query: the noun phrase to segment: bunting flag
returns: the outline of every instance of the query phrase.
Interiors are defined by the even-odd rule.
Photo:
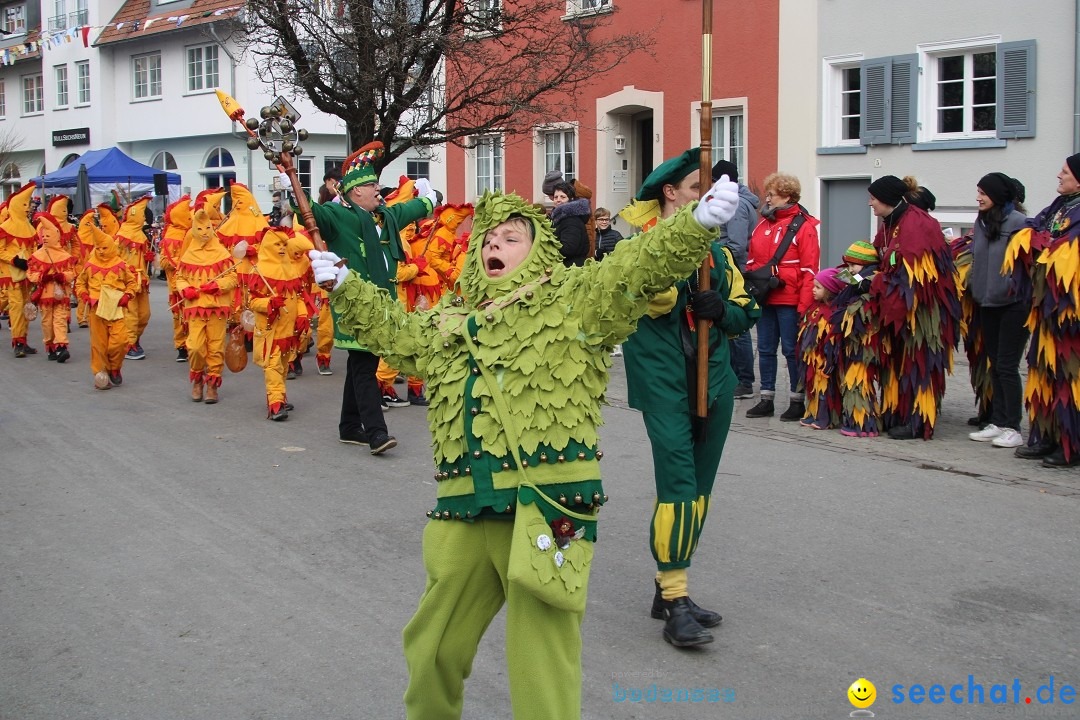
[[[238,4],[229,7],[205,11],[201,13],[149,18],[144,20],[126,21],[101,25],[82,25],[42,35],[36,40],[6,48],[0,52],[0,66],[12,65],[20,58],[37,52],[50,50],[58,47],[64,43],[70,43],[80,38],[84,47],[89,47],[91,34],[98,34],[106,29],[127,30],[132,33],[148,30],[153,24],[160,20],[172,23],[178,28],[191,18],[200,19],[211,17],[220,17],[224,14],[242,10],[244,5]],[[320,0],[320,2],[329,5],[329,0]]]

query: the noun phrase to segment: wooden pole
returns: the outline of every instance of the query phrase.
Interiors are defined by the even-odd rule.
[[[702,96],[700,122],[700,159],[699,176],[700,192],[704,195],[712,185],[711,171],[712,163],[712,105],[711,101],[712,71],[712,0],[702,0]],[[697,357],[697,382],[696,415],[701,418],[706,418],[708,414],[709,376],[709,341],[711,322],[700,318],[695,319],[698,334]],[[711,250],[706,256],[699,271],[698,286],[701,291],[709,290],[711,282]]]

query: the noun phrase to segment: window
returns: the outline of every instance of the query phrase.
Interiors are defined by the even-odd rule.
[[[6,117],[6,93],[5,82],[0,78],[0,118]]]
[[[503,186],[503,148],[501,136],[484,136],[476,139],[475,149],[476,155],[475,163],[476,167],[476,195],[481,196],[486,190],[502,190]]]
[[[161,79],[161,59],[160,52],[146,55],[132,57],[133,81],[133,95],[135,100],[141,100],[161,97],[162,92]]]
[[[219,49],[217,45],[207,45],[187,48],[187,92],[194,92],[215,89],[219,83],[219,68],[218,53]]]
[[[26,31],[26,9],[24,4],[7,7],[3,9],[2,30],[4,35],[11,35],[24,34]]]
[[[407,159],[406,164],[406,176],[411,179],[416,180],[422,178],[430,178],[430,164],[429,160],[423,159]]]
[[[211,150],[201,172],[205,178],[205,189],[228,188],[228,181],[236,179],[235,164],[232,155],[228,150],[219,147]]]
[[[60,168],[69,166],[76,161],[81,157],[78,153],[71,153],[62,160],[60,164]]]
[[[67,27],[78,27],[88,25],[88,10],[87,6],[88,0],[74,0],[75,8],[68,16]]]
[[[23,94],[23,115],[29,115],[43,112],[43,79],[41,74],[23,76],[22,80]]]
[[[932,84],[933,106],[932,131],[939,136],[961,137],[994,136],[997,128],[996,115],[996,52],[992,49],[936,56],[931,61]]]
[[[567,0],[566,5],[566,15],[592,14],[604,11],[609,11],[612,7],[612,0]]]
[[[168,151],[160,151],[151,158],[150,166],[158,170],[167,171],[177,170],[177,165],[175,159]]]
[[[741,179],[746,179],[746,171],[744,117],[740,111],[736,113],[722,113],[714,114],[712,118],[712,159],[714,163],[719,160],[726,160],[736,165]]]
[[[838,140],[843,141],[852,141],[857,143],[860,135],[860,122],[861,116],[860,109],[861,89],[860,72],[858,67],[840,68],[841,82],[839,92],[839,102],[838,115],[840,123]]]
[[[545,157],[544,168],[545,174],[552,171],[561,171],[566,182],[572,182],[576,176],[575,156],[574,152],[575,144],[575,131],[572,129],[543,132],[544,150]]]
[[[90,72],[89,61],[79,61],[75,63],[77,80],[77,105],[86,105],[90,103]]]
[[[66,65],[59,65],[54,67],[56,90],[56,108],[66,108],[68,105],[68,74]]]
[[[60,31],[66,29],[68,25],[66,13],[66,0],[54,0],[53,6],[54,8],[54,14],[49,20],[48,26],[50,31]]]
[[[468,11],[464,16],[465,31],[467,35],[480,36],[488,35],[498,32],[501,28],[501,0],[467,0],[466,6]]]

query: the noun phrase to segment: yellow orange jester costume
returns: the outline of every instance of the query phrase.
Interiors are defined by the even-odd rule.
[[[69,358],[67,328],[70,317],[70,295],[73,281],[76,275],[76,259],[65,250],[62,244],[64,234],[59,222],[51,213],[36,213],[34,222],[43,245],[30,256],[27,279],[36,286],[30,297],[39,308],[44,341],[49,359],[63,364]]]
[[[146,221],[146,208],[151,197],[147,196],[135,201],[125,209],[122,223],[116,235],[116,239],[122,255],[130,270],[137,278],[137,290],[126,308],[125,316],[128,332],[128,359],[143,359],[145,354],[141,346],[141,337],[150,319],[149,278],[146,266],[154,260],[154,254],[143,229]]]
[[[34,183],[29,183],[10,197],[7,203],[8,216],[0,225],[0,293],[6,297],[14,356],[18,358],[38,352],[27,344],[28,321],[24,314],[24,308],[29,292],[29,284],[26,277],[30,256],[36,244],[36,233],[28,218],[30,197],[35,187]]]
[[[176,350],[178,362],[187,360],[187,350],[186,346],[187,328],[182,316],[183,312],[182,303],[175,284],[175,269],[183,252],[185,239],[191,227],[190,195],[185,194],[176,202],[169,205],[164,212],[164,228],[160,245],[160,264],[166,275],[173,326],[173,343]]]

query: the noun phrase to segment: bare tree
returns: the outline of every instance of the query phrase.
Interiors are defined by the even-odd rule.
[[[507,133],[524,132],[542,121],[573,116],[575,90],[652,45],[651,31],[620,34],[611,30],[611,14],[573,15],[564,21],[568,0],[285,0],[249,0],[242,42],[261,78],[278,92],[306,95],[319,110],[345,120],[351,148],[378,139],[387,147],[384,165],[412,148],[452,143],[462,145],[470,137],[496,129]]]
[[[5,180],[11,177],[18,177],[17,166],[14,176],[9,175],[9,166],[13,161],[16,154],[24,143],[24,139],[17,133],[14,126],[12,126],[0,131],[0,174]]]

